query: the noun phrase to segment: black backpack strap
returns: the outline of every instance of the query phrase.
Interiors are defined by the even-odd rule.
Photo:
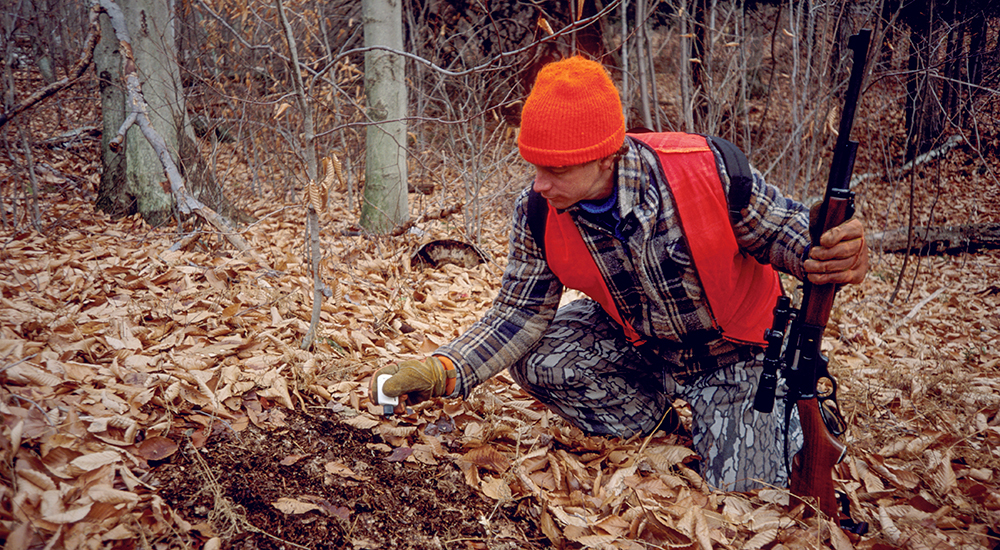
[[[753,183],[753,177],[748,160],[742,150],[729,141],[719,137],[711,136],[705,136],[710,143],[721,155],[725,168],[730,180],[730,186],[728,194],[729,209],[731,216],[737,214],[748,205]]]
[[[544,197],[531,188],[528,193],[527,204],[528,226],[537,246],[541,249],[544,257],[545,255],[545,232],[548,213],[548,204]]]

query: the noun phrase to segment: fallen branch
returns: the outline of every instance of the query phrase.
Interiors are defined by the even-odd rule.
[[[946,290],[943,286],[924,299],[912,308],[904,318],[893,327],[896,328],[905,323],[914,317],[922,308],[940,295]]]
[[[13,107],[10,111],[0,114],[0,128],[19,114],[38,103],[62,90],[75,84],[86,71],[93,59],[94,50],[100,38],[100,29],[98,17],[99,10],[91,10],[89,20],[89,30],[84,42],[84,47],[79,58],[71,70],[67,77],[52,83],[34,92],[23,101]]]
[[[123,58],[123,77],[125,81],[127,98],[125,103],[131,107],[128,119],[138,125],[144,136],[154,150],[162,164],[180,212],[184,214],[196,214],[213,226],[236,248],[263,266],[262,260],[239,233],[235,231],[230,222],[199,200],[187,190],[185,182],[178,169],[163,138],[153,127],[148,116],[148,107],[144,98],[131,45],[131,41],[123,13],[113,0],[100,0],[100,7],[109,17],[116,36],[120,44],[120,51]],[[119,135],[123,134],[128,128],[124,125],[119,130]]]
[[[902,177],[904,173],[920,165],[940,157],[965,141],[962,135],[952,135],[938,148],[918,156],[914,159],[895,170],[893,176],[897,178]],[[870,179],[881,177],[881,174],[870,173],[856,174],[851,178],[850,187],[852,189]]]
[[[914,227],[913,238],[909,251],[915,253],[929,255],[966,252],[982,248],[1000,248],[1000,224],[973,224],[950,226]],[[888,231],[870,234],[867,238],[872,249],[888,252],[907,252],[907,228],[902,228]]]

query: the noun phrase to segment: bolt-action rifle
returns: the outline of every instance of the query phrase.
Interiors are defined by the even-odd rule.
[[[780,297],[774,311],[773,327],[764,335],[768,344],[765,354],[764,369],[755,398],[754,409],[767,413],[773,410],[778,368],[782,370],[788,383],[786,415],[790,414],[792,402],[796,405],[804,437],[803,448],[793,457],[790,478],[790,489],[794,499],[811,499],[821,512],[834,519],[840,518],[831,471],[844,457],[847,447],[836,438],[844,432],[845,424],[836,406],[836,382],[828,370],[828,361],[820,349],[823,333],[828,321],[836,290],[836,284],[813,284],[806,280],[803,284],[802,300],[799,309],[791,308],[789,297]],[[810,237],[814,246],[818,246],[821,234],[853,217],[854,212],[854,193],[849,189],[858,143],[849,139],[864,74],[871,30],[863,29],[849,39],[848,47],[853,51],[853,63],[826,191],[817,216],[810,224]],[[850,520],[845,508],[842,526],[856,532],[862,528]]]

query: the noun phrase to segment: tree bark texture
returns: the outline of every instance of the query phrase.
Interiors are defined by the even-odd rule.
[[[364,196],[360,224],[368,230],[382,234],[390,232],[395,226],[408,221],[407,193],[406,136],[407,91],[405,83],[405,63],[402,57],[386,50],[374,49],[365,52],[365,84],[367,95],[367,115],[371,122],[377,123],[368,127],[366,135],[366,163]],[[403,51],[401,0],[363,0],[365,47],[383,46],[399,51]]]
[[[113,218],[119,218],[136,213],[135,201],[126,188],[125,157],[120,151],[112,150],[111,143],[125,119],[125,96],[121,71],[122,61],[118,40],[115,35],[110,19],[107,14],[101,13],[100,18],[101,38],[94,51],[94,63],[98,78],[102,112],[102,134],[101,145],[102,171],[95,207]]]
[[[163,139],[172,159],[178,160],[178,130],[176,119],[184,114],[184,99],[181,93],[179,70],[176,60],[175,32],[173,22],[173,0],[124,0],[121,6],[131,38],[132,49],[148,110],[150,124]],[[125,153],[126,189],[135,196],[138,211],[149,224],[156,225],[165,222],[172,213],[173,201],[157,153],[143,135],[139,127],[133,126],[127,133]]]
[[[120,7],[139,80],[143,83],[141,92],[150,124],[163,141],[170,158],[187,180],[187,187],[193,196],[232,220],[248,221],[249,217],[231,205],[224,195],[211,170],[203,159],[187,115],[175,44],[173,1],[149,0],[125,0]],[[102,144],[102,178],[95,207],[116,217],[140,213],[148,224],[157,225],[166,221],[173,212],[174,197],[160,157],[138,125],[130,125],[121,148],[116,151],[111,148],[124,123],[137,109],[123,86],[121,42],[106,12],[101,17],[101,40],[94,52],[95,66],[99,79],[104,125]]]
[[[112,151],[121,151],[121,141],[127,141],[124,135],[136,126],[152,150],[166,179],[167,190],[172,198],[176,198],[177,207],[181,214],[196,214],[213,226],[234,246],[260,264],[265,265],[263,261],[240,234],[235,231],[230,222],[190,193],[179,168],[166,141],[156,129],[150,119],[150,110],[145,100],[134,56],[131,47],[131,39],[125,17],[119,6],[112,0],[100,0],[101,7],[107,15],[119,44],[119,51],[122,61],[122,78],[124,83],[125,103],[128,107],[128,112],[115,138],[108,143]]]

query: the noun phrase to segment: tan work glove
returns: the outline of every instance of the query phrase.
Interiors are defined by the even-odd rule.
[[[449,359],[439,356],[432,356],[422,360],[408,360],[379,369],[372,378],[369,395],[373,403],[377,398],[377,380],[381,375],[388,374],[393,376],[384,383],[382,390],[385,395],[395,397],[406,395],[405,401],[412,404],[428,400],[434,397],[445,396],[448,392],[448,381],[455,378],[456,374],[454,368],[446,368],[452,364]]]

